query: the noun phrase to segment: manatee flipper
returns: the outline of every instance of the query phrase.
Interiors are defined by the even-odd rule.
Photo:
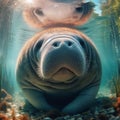
[[[24,89],[24,93],[26,97],[27,97],[29,102],[32,103],[32,104],[35,108],[47,111],[53,109],[52,106],[49,105],[46,100],[42,92],[38,91],[39,90],[28,89]]]
[[[83,90],[76,98],[77,99],[74,99],[71,103],[64,107],[62,111],[63,113],[67,113],[71,114],[78,113],[82,112],[89,108],[93,103],[95,99],[95,97],[99,88],[99,85],[95,86],[97,85],[93,86]]]

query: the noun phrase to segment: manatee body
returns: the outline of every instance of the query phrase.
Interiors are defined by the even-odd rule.
[[[57,28],[51,28],[43,31],[34,36],[34,37],[26,42],[21,51],[18,58],[16,72],[17,80],[24,94],[27,99],[32,105],[38,109],[46,110],[47,111],[53,109],[58,109],[62,111],[62,112],[74,114],[75,113],[81,112],[85,110],[90,107],[94,100],[99,88],[101,76],[101,65],[99,57],[95,47],[91,41],[82,33],[74,29],[68,28],[59,27]]]

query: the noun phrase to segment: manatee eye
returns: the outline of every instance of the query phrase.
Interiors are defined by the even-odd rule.
[[[44,15],[41,8],[38,8],[34,10],[35,14],[41,16],[43,16]]]
[[[43,40],[39,40],[34,46],[34,51],[37,52],[41,47],[43,43]]]
[[[80,41],[80,45],[84,48],[85,45],[83,41],[81,39]]]
[[[85,40],[81,38],[77,38],[77,39],[79,42],[82,48],[84,48],[86,46],[84,41]]]
[[[83,7],[77,7],[76,10],[76,12],[80,13],[83,12]]]

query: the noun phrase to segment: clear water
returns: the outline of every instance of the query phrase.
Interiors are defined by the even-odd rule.
[[[102,64],[102,69],[103,71],[102,76],[102,80],[100,88],[100,93],[103,94],[107,95],[111,93],[111,86],[112,78],[118,76],[119,76],[119,61],[120,52],[119,49],[119,45],[120,41],[119,37],[119,31],[118,29],[119,25],[115,25],[116,20],[118,19],[116,16],[112,17],[112,11],[113,13],[111,6],[114,4],[109,2],[111,2],[111,0],[90,0],[92,1],[96,4],[93,15],[89,21],[85,24],[82,26],[78,26],[78,29],[87,35],[95,44],[98,51],[99,52]],[[24,6],[19,5],[15,8],[15,3],[13,0],[13,4],[8,3],[6,8],[9,10],[3,11],[4,7],[0,5],[0,55],[0,78],[2,87],[11,93],[13,93],[18,90],[18,86],[15,77],[15,70],[16,60],[19,52],[23,45],[24,45],[25,41],[32,37],[37,31],[41,31],[32,28],[27,25],[24,21],[22,15],[22,7]],[[117,9],[118,5],[117,1],[115,4]],[[105,6],[104,7],[102,11],[101,6]],[[11,6],[13,11],[11,11],[10,12]],[[21,0],[22,3],[25,0]],[[107,9],[104,9],[106,5]],[[112,19],[116,17],[114,20]],[[114,12],[113,15],[115,15]]]

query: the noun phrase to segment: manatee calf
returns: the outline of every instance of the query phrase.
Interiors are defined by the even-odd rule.
[[[94,45],[89,38],[82,33],[77,30],[71,28],[57,27],[55,28],[50,28],[39,33],[29,40],[26,43],[23,47],[19,55],[17,62],[16,74],[18,83],[22,89],[24,94],[27,99],[32,105],[38,109],[46,110],[47,111],[53,109],[58,109],[62,111],[62,112],[74,114],[75,113],[81,112],[85,110],[90,107],[90,106],[94,100],[99,88],[101,76],[101,64],[98,53]]]

